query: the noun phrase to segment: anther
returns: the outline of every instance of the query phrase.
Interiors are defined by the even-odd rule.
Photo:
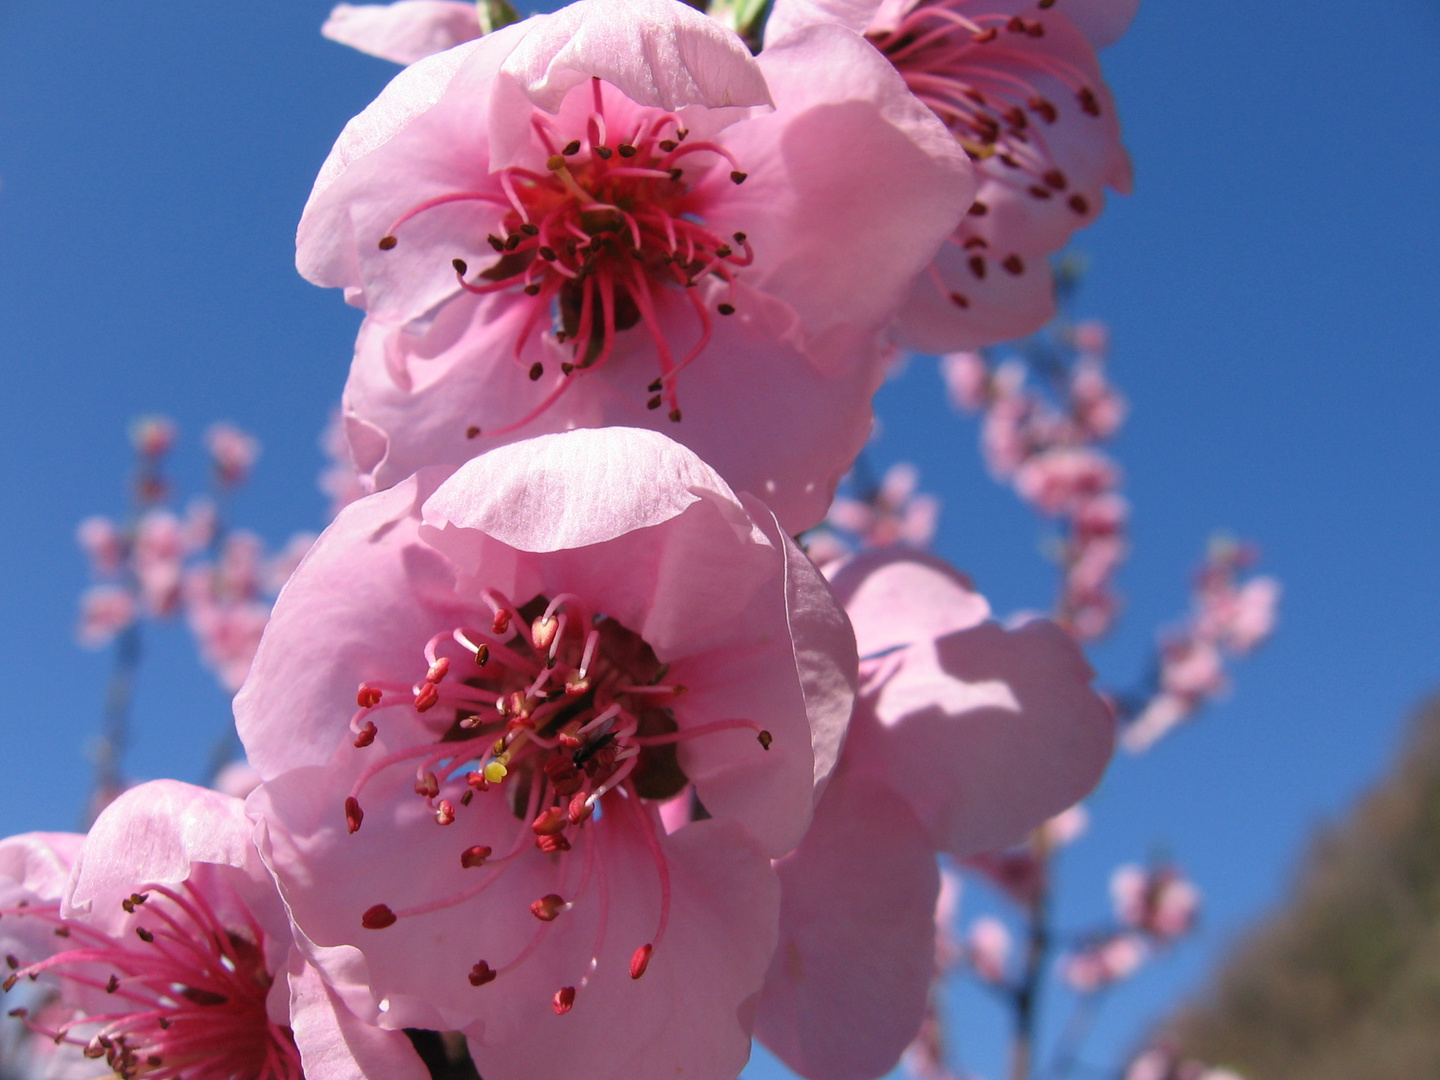
[[[576,994],[575,987],[567,986],[558,990],[554,996],[552,1003],[552,1008],[556,1015],[564,1015],[572,1009]]]
[[[682,420],[682,411],[677,407],[670,410],[668,416],[671,421],[677,423]]]
[[[1069,198],[1068,204],[1071,209],[1078,214],[1083,215],[1087,214],[1090,208],[1088,201],[1082,194],[1076,193]]]
[[[468,980],[473,987],[478,987],[493,981],[497,976],[497,972],[490,968],[487,962],[482,960],[473,966],[468,976]]]
[[[565,811],[555,805],[541,812],[532,822],[530,827],[534,833],[540,836],[545,836],[558,834],[566,827],[568,823]]]
[[[382,695],[380,690],[368,687],[362,684],[357,693],[357,704],[363,708],[368,708],[379,704]]]
[[[536,650],[543,651],[548,650],[555,637],[558,627],[558,618],[552,614],[549,618],[537,617],[532,624],[532,636]]]
[[[137,927],[135,933],[140,940],[146,943],[153,943],[154,939],[154,934],[143,927]]]
[[[761,730],[757,735],[757,740],[764,750],[768,751],[773,743],[773,735],[767,730]]]
[[[740,244],[745,244],[747,239],[747,234],[743,232],[738,231],[733,234],[734,241]]]
[[[380,239],[378,246],[380,250],[388,251],[396,247],[398,240],[394,235],[386,235]]]
[[[481,845],[477,845],[467,849],[461,853],[460,859],[462,867],[467,869],[482,866],[492,853],[492,847]]]
[[[958,292],[950,292],[949,298],[958,308],[967,309],[970,307],[970,302],[966,296]]]
[[[520,234],[517,233],[506,236],[504,243],[504,251],[511,252],[517,248],[520,242]]]
[[[541,287],[539,283],[532,282],[524,286],[522,290],[527,296],[537,296],[541,290]]]
[[[613,151],[608,147],[601,145],[594,148],[595,154],[602,160],[609,160],[613,155]]]
[[[112,973],[106,985],[105,989],[106,993],[113,994],[118,990],[120,983],[117,975]],[[8,984],[4,989],[9,990]]]
[[[345,815],[348,832],[353,835],[361,826],[364,815],[357,798],[353,796],[348,796],[345,801]]]
[[[6,963],[13,971],[20,967],[18,959],[12,954],[7,954],[5,958]]]
[[[7,993],[12,989],[18,980],[18,975],[12,974],[5,979],[0,985],[0,989]]]
[[[571,823],[578,825],[593,815],[593,805],[584,792],[579,792],[572,796],[567,809],[567,815]]]
[[[723,302],[717,305],[717,310],[720,315],[732,315],[735,311],[735,307],[729,303]]]
[[[23,1019],[28,1016],[28,1009],[22,1007],[20,1008],[12,1009],[7,1014],[9,1017]]]
[[[487,241],[496,252],[504,252],[504,240],[490,233],[487,237]]]
[[[429,668],[425,677],[426,681],[432,683],[438,683],[443,680],[448,673],[450,666],[450,661],[448,657],[439,657]]]
[[[54,936],[62,938],[69,938],[71,935],[70,927],[66,926],[62,926],[55,928],[53,932]]]
[[[377,727],[373,721],[366,721],[354,739],[353,745],[357,748],[363,748],[371,745],[374,741],[378,733]]]
[[[539,227],[530,222],[525,222],[520,226],[520,230],[524,235],[533,237],[539,234]]]
[[[748,175],[747,173],[737,170],[733,170],[730,174],[730,179],[737,185],[741,184],[747,179]]]
[[[439,700],[438,688],[432,683],[426,681],[414,694],[414,706],[417,712],[423,712],[433,707]]]
[[[659,149],[667,153],[673,151],[678,147],[678,143],[672,139],[661,140],[658,144]]]
[[[986,272],[986,261],[981,255],[972,255],[968,261],[968,265],[977,279],[984,279]]]
[[[1046,99],[1037,96],[1028,100],[1027,104],[1029,108],[1040,116],[1045,122],[1054,124],[1058,117],[1058,111],[1054,105]]]
[[[569,851],[572,846],[563,834],[539,836],[536,840],[535,845],[541,852],[550,853]]]
[[[629,969],[632,980],[637,980],[645,974],[651,957],[653,953],[653,945],[647,943],[636,949],[632,956]]]
[[[1043,179],[1048,186],[1058,191],[1064,190],[1068,186],[1067,179],[1062,171],[1053,168],[1045,173]]]
[[[452,259],[452,265],[456,272],[462,276],[468,272],[468,265],[465,260],[458,258]]]
[[[435,811],[435,819],[438,825],[449,825],[453,823],[455,819],[455,809],[452,803],[447,800],[440,800]]]
[[[530,906],[531,913],[539,920],[545,922],[553,922],[565,908],[565,900],[557,894],[549,894],[532,902]]]
[[[618,147],[618,151],[623,158],[630,158],[636,156],[637,150],[634,146],[627,144],[622,144]]]
[[[562,362],[561,365],[562,375],[567,376],[571,375],[575,369],[575,364],[568,362]]]
[[[662,395],[656,394],[649,399],[646,404],[647,409],[652,410],[658,409],[662,403]]]
[[[988,205],[982,201],[976,200],[970,207],[968,213],[972,216],[985,216],[988,212]]]
[[[508,609],[501,609],[495,613],[492,624],[492,631],[498,635],[506,633],[509,628],[511,617]]]
[[[1006,25],[1006,29],[1013,33],[1025,33],[1027,28],[1026,21],[1018,15],[1011,17]]]
[[[468,789],[461,795],[460,802],[462,806],[469,806],[473,799],[475,793],[475,789]]]
[[[987,43],[995,39],[999,32],[997,27],[991,27],[971,35],[971,42],[978,44],[982,44]]]
[[[552,155],[547,159],[546,164],[547,169],[551,171],[557,171],[566,167],[564,159],[561,155]],[[576,146],[577,153],[579,148],[577,141]]]
[[[490,761],[484,767],[482,771],[485,780],[491,784],[498,784],[505,779],[508,773],[506,766],[498,761]]]
[[[1098,99],[1093,90],[1087,87],[1081,89],[1077,94],[1077,99],[1083,112],[1092,116],[1099,116],[1101,111]]]
[[[676,167],[668,170],[669,178],[673,181],[681,181],[683,174],[683,169]]]
[[[546,261],[553,262],[557,260],[558,256],[554,249],[547,245],[542,245],[537,249],[540,257]]]
[[[473,439],[479,436],[481,433],[480,427],[472,425],[466,428],[466,439]]]
[[[571,140],[562,150],[563,156],[572,156],[578,153],[581,148],[581,142],[578,140]],[[556,160],[552,157],[548,166],[552,169],[558,167],[552,163]]]
[[[362,916],[361,923],[363,928],[375,930],[387,928],[397,922],[397,917],[386,904],[376,904],[366,910]]]
[[[485,643],[481,643],[476,649],[475,656],[475,661],[478,666],[484,666],[488,663],[490,652],[489,646]]]
[[[1043,200],[1052,197],[1049,188],[1038,185],[1033,185],[1029,187],[1028,192],[1032,197]]]
[[[543,376],[543,364],[537,360],[531,366],[528,373],[531,381],[537,381]]]

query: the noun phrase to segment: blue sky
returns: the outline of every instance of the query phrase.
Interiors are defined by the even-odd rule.
[[[1125,684],[1143,669],[1153,628],[1183,612],[1188,572],[1216,527],[1257,540],[1286,589],[1280,635],[1237,673],[1233,698],[1141,760],[1119,760],[1091,804],[1095,827],[1066,857],[1062,921],[1077,927],[1103,914],[1109,868],[1164,843],[1206,890],[1205,922],[1198,936],[1116,995],[1095,1035],[1096,1060],[1115,1054],[1202,977],[1223,946],[1280,895],[1312,826],[1340,812],[1387,764],[1409,709],[1440,682],[1440,424],[1440,7],[1421,0],[1377,0],[1362,7],[1286,0],[1146,1],[1130,35],[1105,56],[1136,167],[1136,191],[1078,239],[1091,268],[1076,309],[1113,327],[1113,376],[1132,401],[1132,418],[1116,447],[1135,508],[1134,553],[1120,580],[1129,604],[1120,630],[1092,655],[1104,678]],[[0,755],[7,768],[0,832],[74,827],[86,784],[83,743],[96,729],[106,661],[73,645],[74,602],[87,577],[72,532],[85,514],[123,510],[127,418],[151,410],[175,415],[186,437],[176,463],[184,484],[202,481],[198,435],[212,419],[230,419],[260,435],[266,452],[232,519],[274,540],[324,524],[316,438],[343,382],[358,314],[293,273],[292,231],[315,171],[345,120],[374,96],[393,69],[318,38],[326,0],[124,4],[80,0],[63,6],[0,4],[0,401],[6,403],[0,478],[0,675],[6,688]],[[1045,604],[1054,588],[1034,520],[978,463],[973,423],[946,412],[932,366],[919,362],[883,392],[875,461],[914,460],[945,504],[939,550],[973,575],[1000,611]],[[227,707],[177,629],[149,640],[130,767],[137,775],[197,778]],[[967,1066],[998,1076],[998,1016],[985,1001],[961,994],[956,1027]],[[967,917],[987,903],[972,893]]]

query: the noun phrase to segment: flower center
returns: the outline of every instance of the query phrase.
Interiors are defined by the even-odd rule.
[[[241,931],[224,927],[203,895],[186,883],[178,890],[148,884],[122,902],[129,913],[142,909],[146,917],[135,925],[136,941],[114,939],[81,923],[61,919],[58,904],[23,905],[0,912],[5,917],[27,918],[53,924],[55,936],[76,941],[76,946],[24,967],[13,955],[5,958],[11,972],[1,985],[8,993],[22,977],[54,979],[81,989],[111,994],[116,1005],[109,1012],[81,1014],[51,1029],[32,1019],[24,1008],[11,1011],[38,1034],[82,1048],[86,1058],[102,1058],[121,1080],[185,1080],[221,1077],[230,1080],[301,1080],[301,1061],[289,1029],[269,1022],[265,1001],[273,980],[264,967],[261,929],[252,917]]]
[[[986,178],[998,181],[1038,202],[1064,198],[1070,210],[1083,219],[1091,213],[1090,201],[1080,191],[1065,195],[1070,182],[1053,157],[1044,129],[1057,121],[1061,110],[1031,81],[1034,76],[1051,77],[1070,89],[1081,112],[1090,118],[1101,115],[1100,100],[1084,72],[1036,43],[1046,35],[1043,21],[1014,15],[974,13],[975,0],[919,0],[894,30],[868,34],[871,41],[895,66],[909,87],[948,127]],[[1025,262],[1017,253],[990,252],[988,241],[962,223],[951,240],[971,252],[967,263],[977,281],[986,277],[991,259],[1015,277],[1025,272]],[[941,285],[958,308],[969,308],[969,298]],[[973,218],[985,217],[990,207],[978,199],[968,211]],[[1039,0],[1038,8],[1049,9],[1057,0]]]
[[[676,757],[676,744],[724,730],[751,729],[767,751],[772,737],[755,722],[734,718],[680,729],[675,710],[687,688],[666,678],[668,670],[641,637],[608,616],[593,613],[578,595],[538,596],[519,607],[495,589],[480,593],[491,615],[483,625],[441,631],[425,645],[425,676],[416,683],[376,680],[361,683],[351,724],[356,748],[368,747],[377,737],[376,712],[399,706],[423,715],[435,741],[386,755],[362,770],[345,802],[346,827],[354,834],[364,821],[359,797],[372,778],[394,765],[415,760],[415,795],[425,800],[438,826],[454,826],[476,797],[502,800],[512,816],[528,824],[501,855],[485,842],[457,847],[462,868],[487,870],[473,885],[454,895],[398,911],[376,903],[363,914],[362,926],[379,931],[402,919],[453,907],[488,889],[512,864],[525,857],[560,856],[560,890],[535,899],[529,909],[540,924],[530,942],[498,969],[482,958],[470,972],[470,984],[480,987],[522,964],[540,945],[551,923],[581,902],[598,876],[599,927],[588,970],[577,984],[560,988],[552,1003],[556,1013],[567,1013],[596,968],[603,945],[608,904],[602,844],[617,830],[638,835],[654,861],[660,897],[659,923],[653,937],[631,953],[630,976],[640,978],[664,935],[670,904],[669,871],[650,808],[643,803],[673,798],[690,783]],[[567,890],[571,864],[565,856],[579,847],[578,881]]]
[[[723,283],[723,297],[714,307],[723,316],[735,312],[735,269],[751,264],[753,255],[744,232],[722,238],[704,225],[704,212],[716,197],[718,184],[740,184],[747,178],[730,153],[714,141],[691,141],[675,113],[639,109],[620,132],[607,125],[603,83],[591,79],[593,106],[580,137],[566,139],[549,118],[536,114],[531,125],[547,156],[543,172],[516,166],[492,173],[485,190],[446,193],[415,206],[400,217],[378,243],[382,251],[395,249],[404,223],[435,206],[464,201],[486,202],[502,208],[497,230],[486,237],[499,258],[473,275],[464,259],[452,260],[460,286],[472,294],[510,293],[529,307],[515,340],[514,357],[519,364],[525,341],[548,329],[557,342],[570,344],[572,354],[539,406],[522,419],[486,434],[502,434],[524,425],[549,407],[570,385],[575,374],[604,364],[612,355],[618,333],[642,324],[654,344],[660,375],[647,387],[647,408],[668,406],[670,420],[681,421],[676,376],[706,348],[712,334],[709,300],[697,287],[708,277]],[[667,288],[684,289],[699,324],[699,339],[686,353],[676,355],[657,309],[658,291]],[[527,369],[531,381],[545,377],[544,363],[535,360]]]

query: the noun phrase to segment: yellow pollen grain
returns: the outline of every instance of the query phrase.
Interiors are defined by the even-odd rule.
[[[491,761],[484,766],[483,770],[483,774],[486,781],[492,784],[500,784],[508,774],[508,770],[503,764],[498,761]]]

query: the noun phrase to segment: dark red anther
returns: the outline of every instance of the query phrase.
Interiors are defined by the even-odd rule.
[[[1017,276],[1023,274],[1025,269],[1025,265],[1021,257],[1017,254],[1012,253],[1003,260],[1001,265],[1010,273]]]
[[[492,234],[487,236],[488,242],[496,252],[504,252],[504,241],[500,238]]]
[[[392,925],[397,921],[397,917],[386,904],[376,904],[365,911],[362,916],[361,923],[364,928],[374,930],[383,929]]]
[[[461,866],[467,869],[482,866],[492,853],[492,848],[484,845],[477,845],[467,849],[461,853]]]
[[[576,994],[575,987],[567,986],[558,990],[554,996],[552,1003],[552,1008],[556,1015],[564,1015],[572,1009]]]
[[[562,148],[561,154],[565,156],[572,156],[578,153],[581,148],[581,142],[578,140],[572,140]]]
[[[528,374],[531,381],[537,381],[542,377],[544,369],[542,362],[535,361],[529,369]]]
[[[762,729],[757,735],[757,740],[764,750],[768,751],[773,743],[773,735],[767,730]]]
[[[558,834],[569,824],[565,813],[560,807],[552,806],[541,812],[532,822],[530,827],[537,836],[544,836]]]
[[[661,395],[655,394],[647,400],[646,407],[650,410],[658,409],[661,405],[663,400]]]
[[[5,979],[0,985],[0,989],[7,993],[12,989],[18,980],[19,976],[14,973]],[[112,978],[118,988],[118,982],[112,974]],[[115,990],[107,988],[107,992],[113,993]]]
[[[493,981],[497,976],[497,972],[490,968],[487,962],[482,960],[473,966],[468,976],[468,980],[473,987],[478,987]]]
[[[561,734],[558,739],[559,744],[561,748],[572,751],[579,748],[582,744],[582,740],[570,734]]]
[[[1076,193],[1069,198],[1068,204],[1071,209],[1078,214],[1083,215],[1088,214],[1090,207],[1088,201],[1082,194]]]
[[[629,967],[631,980],[637,980],[645,974],[651,957],[653,953],[653,945],[647,943],[636,949],[632,956]]]
[[[1058,117],[1058,112],[1055,106],[1046,99],[1038,96],[1029,99],[1027,103],[1028,107],[1048,123],[1055,123]]]
[[[503,247],[506,252],[514,251],[518,246],[520,242],[520,234],[516,233],[508,235],[505,239]]]
[[[377,736],[378,730],[376,725],[371,721],[367,721],[356,735],[353,744],[356,748],[363,748],[372,744]]]
[[[427,681],[416,690],[414,696],[414,706],[417,711],[423,712],[431,708],[438,703],[439,697],[438,689],[435,684]]]
[[[1026,32],[1026,21],[1016,14],[1010,18],[1006,25],[1006,29],[1013,33],[1022,33]]]
[[[136,936],[142,941],[146,943],[153,943],[154,939],[154,934],[143,927],[136,927]]]
[[[676,423],[681,422],[683,414],[679,407],[671,409],[668,415],[669,420]]]
[[[968,264],[972,272],[977,279],[984,279],[986,275],[986,260],[981,255],[972,255],[968,261]]]
[[[1037,7],[1042,10],[1046,10],[1054,6],[1056,0],[1038,0]]]
[[[733,305],[726,302],[722,302],[717,305],[718,313],[726,316],[734,314],[736,309]]]
[[[1077,92],[1077,99],[1083,112],[1092,116],[1099,116],[1101,111],[1098,99],[1093,90],[1087,87]]]
[[[747,173],[737,170],[733,170],[730,174],[730,179],[737,185],[741,184],[747,179],[748,175]]]
[[[452,265],[458,275],[464,276],[468,270],[468,265],[465,260],[458,258],[452,259]]]
[[[567,815],[571,823],[578,825],[593,814],[593,805],[588,800],[588,796],[583,792],[579,792],[570,799],[567,810]]]
[[[1045,173],[1043,179],[1047,185],[1057,191],[1064,191],[1068,185],[1067,179],[1063,172],[1057,169],[1052,169]]]
[[[1051,192],[1049,188],[1038,185],[1033,185],[1028,188],[1028,192],[1032,197],[1043,200],[1051,198]]]
[[[971,35],[971,42],[978,44],[982,44],[987,43],[995,39],[999,32],[997,27],[991,27]]]
[[[468,786],[473,790],[483,792],[489,789],[489,784],[481,771],[470,771],[465,775],[465,779]]]
[[[530,908],[533,915],[542,922],[553,922],[565,908],[565,900],[557,894],[549,894],[532,902]]]
[[[507,609],[503,609],[495,613],[492,624],[492,629],[495,634],[504,634],[509,629],[511,618],[510,613]]]
[[[563,754],[556,754],[545,763],[544,770],[558,796],[567,797],[580,790],[584,782],[583,775],[570,758]]]
[[[465,434],[467,439],[473,439],[477,437],[481,434],[481,428],[473,425],[468,427],[467,428]]]
[[[363,708],[369,708],[379,704],[383,693],[378,689],[369,687],[362,684],[357,693],[357,704]]]
[[[450,661],[448,657],[440,657],[430,666],[425,677],[427,682],[432,683],[439,683],[445,678],[449,671],[450,667]]]
[[[379,240],[378,245],[380,250],[388,251],[396,247],[398,240],[394,235],[386,235]]]
[[[473,799],[475,792],[472,788],[464,792],[460,799],[461,806],[469,806]]]
[[[419,778],[415,781],[414,790],[416,794],[426,798],[435,798],[439,792],[438,778],[434,772],[427,772],[424,777]]]
[[[968,299],[965,295],[958,292],[950,292],[949,298],[956,306],[962,309],[967,309],[971,305]]]
[[[1044,36],[1044,24],[1038,20],[1030,20],[1026,26],[1026,33],[1033,38],[1040,38]]]
[[[475,661],[477,665],[483,667],[488,663],[490,651],[488,644],[482,643],[476,648],[475,657]]]
[[[18,969],[20,965],[18,959],[12,954],[7,954],[5,958],[6,964],[10,967],[12,971]]]
[[[435,818],[438,824],[443,825],[449,825],[453,823],[455,819],[455,809],[452,803],[447,800],[441,800],[438,804],[435,811]]]
[[[363,812],[358,801],[353,795],[345,799],[345,815],[348,831],[351,835],[359,830],[363,821]]]
[[[629,158],[633,157],[638,153],[637,148],[632,145],[623,143],[618,146],[618,151],[622,158]]]
[[[552,853],[570,851],[571,845],[562,833],[553,835],[543,835],[536,838],[536,848],[545,853]]]
[[[106,992],[112,994],[118,990],[120,984],[117,976],[112,973],[105,987]],[[4,987],[8,991],[13,983],[9,984]]]
[[[968,212],[971,216],[975,216],[979,217],[984,216],[988,213],[988,205],[982,201],[977,200],[973,202]]]

